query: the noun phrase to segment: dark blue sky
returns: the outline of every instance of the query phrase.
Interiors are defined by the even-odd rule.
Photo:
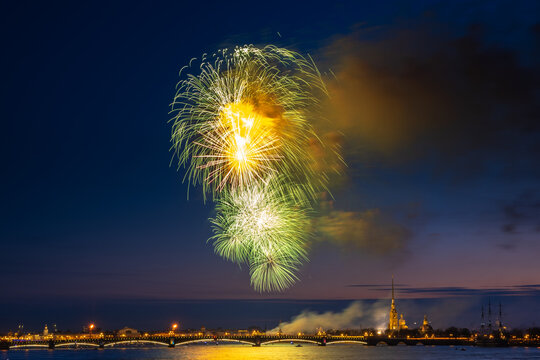
[[[2,174],[0,181],[0,222],[1,262],[0,331],[15,327],[18,321],[64,323],[73,328],[81,317],[73,314],[46,319],[51,303],[81,303],[104,322],[115,310],[97,310],[119,301],[172,301],[190,299],[256,299],[331,300],[329,307],[340,308],[334,300],[387,298],[389,294],[352,285],[387,284],[392,274],[414,289],[438,287],[488,289],[540,283],[540,171],[539,100],[540,10],[537,1],[462,1],[283,3],[131,2],[3,2],[0,8],[2,43],[0,95]],[[303,267],[299,284],[283,294],[259,295],[249,287],[249,274],[215,256],[209,243],[212,204],[204,204],[200,191],[193,191],[188,202],[186,186],[171,161],[169,107],[181,67],[202,53],[245,43],[273,44],[312,54],[323,72],[331,68],[338,78],[329,82],[334,96],[327,109],[337,129],[345,132],[344,154],[349,166],[341,184],[334,189],[336,211],[350,216],[352,232],[360,222],[371,230],[359,237],[314,239],[310,262]],[[441,292],[403,291],[402,296],[411,298],[458,296]],[[17,318],[8,310],[17,302],[21,315],[31,307],[33,316]],[[465,291],[461,296],[479,298],[491,293]],[[269,320],[293,315],[297,304]],[[147,315],[132,326],[154,326]],[[259,308],[242,315],[248,325]],[[522,306],[515,306],[516,319],[524,319]],[[178,313],[178,322],[193,315]],[[537,293],[518,294],[538,299]]]

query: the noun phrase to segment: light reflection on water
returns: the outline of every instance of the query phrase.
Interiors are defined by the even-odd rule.
[[[478,359],[540,359],[540,348],[514,348],[492,349],[469,347],[421,347],[415,346],[379,347],[371,347],[356,345],[337,345],[322,347],[311,345],[305,345],[298,347],[288,344],[278,344],[258,347],[242,345],[231,345],[181,346],[174,348],[111,348],[99,350],[94,349],[18,350],[0,351],[0,360],[9,360],[73,359],[82,360],[228,360],[246,359],[261,360],[309,360],[313,359],[328,360],[332,359],[349,360],[370,360],[395,359],[406,360],[429,359],[441,360]]]

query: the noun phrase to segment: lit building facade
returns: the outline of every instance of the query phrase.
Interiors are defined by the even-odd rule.
[[[395,303],[394,281],[394,277],[392,277],[392,295],[391,306],[389,316],[388,330],[391,331],[396,331],[408,329],[408,327],[405,320],[403,316],[403,314],[401,314],[400,318],[398,318],[398,314]]]

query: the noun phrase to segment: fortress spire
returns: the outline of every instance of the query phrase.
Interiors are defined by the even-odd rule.
[[[398,318],[398,314],[395,306],[395,302],[394,281],[394,277],[392,274],[392,295],[391,306],[389,316],[388,330],[391,331],[396,331],[400,329],[400,324]]]
[[[393,304],[395,299],[394,294],[394,275],[392,275],[392,302]]]

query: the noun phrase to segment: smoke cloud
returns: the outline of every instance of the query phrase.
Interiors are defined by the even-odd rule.
[[[540,179],[540,91],[540,23],[531,28],[527,38],[529,51],[517,51],[489,41],[489,35],[481,25],[471,25],[464,35],[451,37],[439,26],[432,24],[406,28],[362,29],[335,39],[321,51],[320,58],[333,72],[328,80],[329,100],[323,107],[328,122],[316,125],[322,134],[329,134],[328,147],[339,148],[348,167],[337,171],[348,172],[339,185],[349,185],[365,173],[388,167],[409,172],[421,169],[455,182],[479,178],[487,174],[504,182],[523,177]],[[317,240],[332,242],[345,247],[382,255],[404,251],[413,235],[410,229],[379,208],[353,212],[331,209],[316,219]],[[513,235],[525,227],[523,213],[536,213],[536,201],[519,201],[505,206],[506,221],[500,228],[504,234]],[[337,167],[335,159],[327,160],[321,155],[326,168]],[[512,241],[503,246],[516,247]]]
[[[318,329],[326,330],[337,329],[356,329],[372,327],[380,329],[385,328],[388,317],[388,302],[381,301],[371,304],[366,304],[357,300],[340,312],[331,312],[319,313],[308,310],[305,310],[301,313],[293,317],[290,322],[284,322],[269,332],[276,333],[281,330],[284,334],[295,334],[299,332],[311,334],[312,333],[317,333]]]
[[[326,240],[347,248],[365,251],[372,254],[381,255],[398,252],[404,249],[412,236],[412,232],[404,226],[393,221],[389,216],[385,215],[378,209],[373,209],[360,212],[333,210],[322,216],[318,217],[316,221],[317,237],[318,240]]]
[[[373,41],[364,40],[371,37],[359,32],[336,40],[323,51],[336,76],[329,84],[331,98],[326,107],[329,119],[344,135],[344,155],[350,165],[357,163],[364,166],[376,161],[394,164],[428,159],[432,161],[437,171],[452,172],[456,177],[481,173],[492,160],[501,163],[505,174],[514,174],[518,171],[534,172],[540,176],[537,160],[540,153],[540,105],[538,89],[540,81],[539,51],[533,52],[529,61],[520,61],[517,53],[512,50],[487,44],[481,26],[472,26],[467,34],[459,38],[445,38],[434,28],[412,30],[396,29]],[[531,30],[531,49],[538,49],[540,27]],[[527,66],[522,63],[537,64]]]

